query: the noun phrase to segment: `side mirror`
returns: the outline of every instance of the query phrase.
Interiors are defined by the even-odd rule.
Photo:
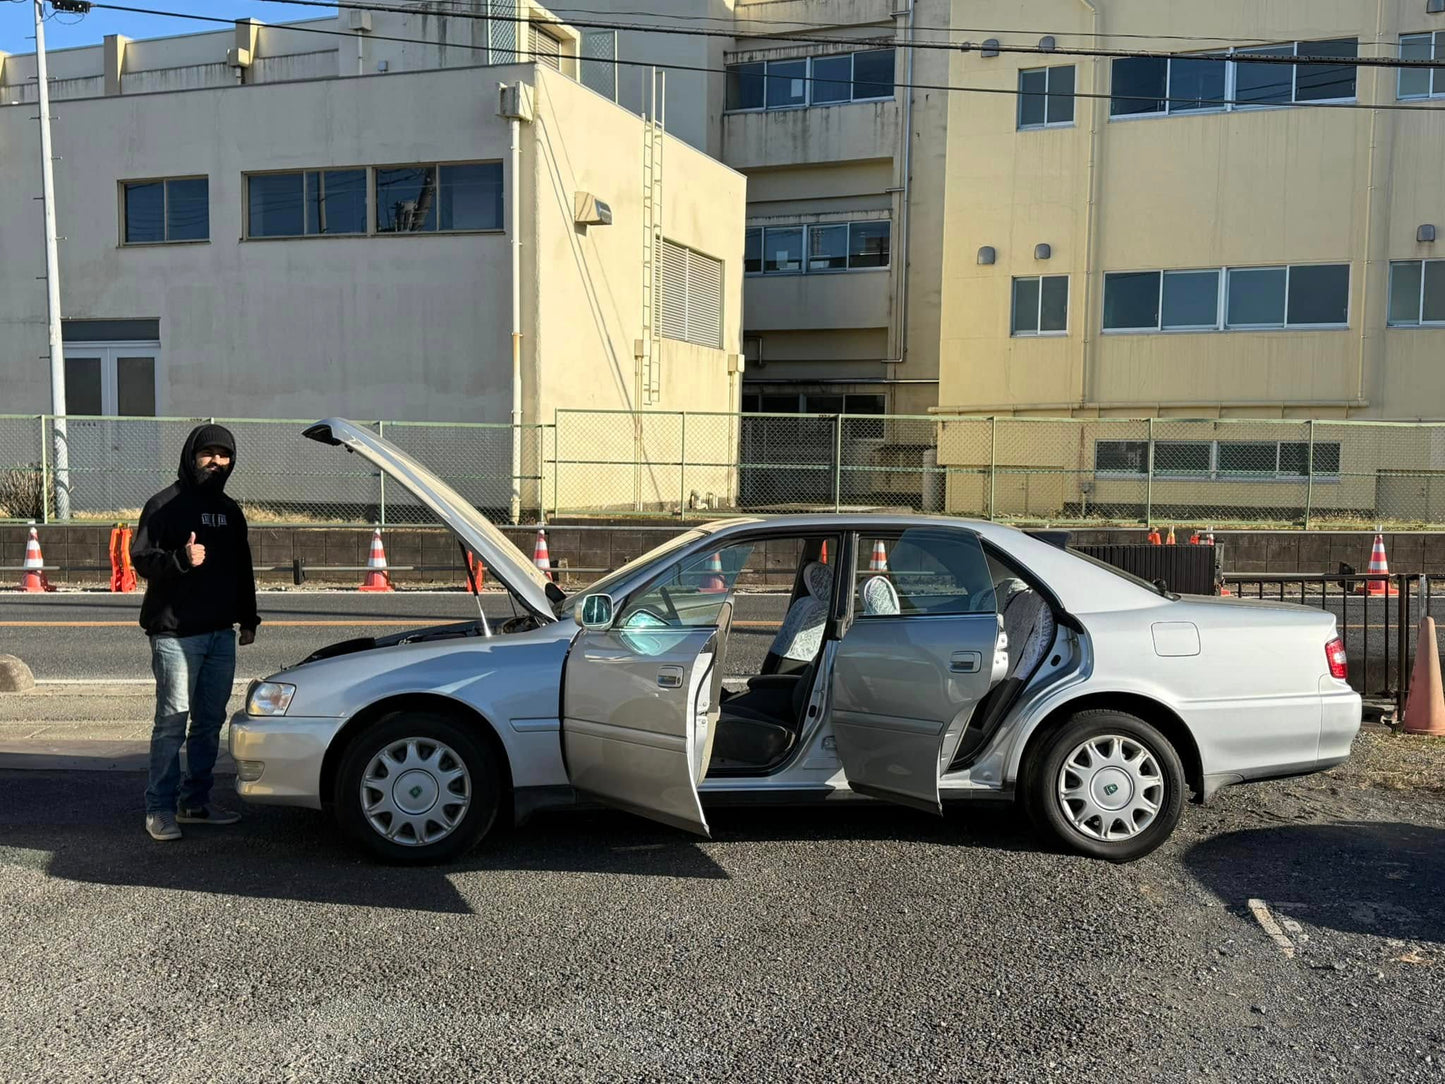
[[[604,631],[612,627],[615,614],[614,600],[608,594],[590,594],[581,599],[575,607],[574,614],[576,620],[584,629]]]

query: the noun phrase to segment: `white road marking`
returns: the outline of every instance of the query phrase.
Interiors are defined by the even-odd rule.
[[[1277,945],[1286,957],[1292,959],[1295,955],[1295,946],[1276,921],[1264,900],[1252,897],[1247,905],[1261,927]]]

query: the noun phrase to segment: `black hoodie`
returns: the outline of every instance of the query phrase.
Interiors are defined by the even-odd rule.
[[[234,466],[234,438],[222,427],[211,425],[193,429],[182,450],[177,482],[151,498],[143,509],[131,549],[132,565],[148,581],[140,615],[140,624],[150,636],[185,637],[239,626],[243,629],[256,629],[258,622],[252,559],[247,536],[247,525],[238,505],[224,494],[224,486]],[[195,453],[200,447],[229,445],[233,455],[232,466],[209,476],[195,467]],[[185,548],[193,531],[197,543],[206,547],[205,561],[198,567],[191,567]]]

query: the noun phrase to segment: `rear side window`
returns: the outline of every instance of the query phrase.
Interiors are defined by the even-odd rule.
[[[917,616],[996,612],[993,578],[979,539],[972,532],[929,527],[888,533],[860,533],[855,580],[854,614],[858,617]]]

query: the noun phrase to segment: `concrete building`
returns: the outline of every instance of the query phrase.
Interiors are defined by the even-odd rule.
[[[890,413],[930,410],[1004,415],[1445,418],[1445,261],[1445,142],[1445,111],[1401,111],[1445,98],[1445,75],[1354,65],[1350,58],[1445,59],[1445,13],[1431,0],[1293,0],[1188,4],[1173,0],[968,0],[690,0],[653,17],[670,27],[731,26],[725,83],[691,73],[670,82],[669,125],[748,176],[748,279],[745,286],[746,402],[752,407],[840,409],[839,395],[882,395]],[[718,40],[622,33],[614,45],[622,58],[654,55],[660,41],[693,42],[685,63],[707,66]],[[1069,48],[1191,53],[1174,61],[1068,55]],[[1336,64],[1295,64],[1283,54],[1337,58]],[[1234,54],[1271,52],[1280,63],[1255,63]],[[589,10],[636,7],[623,0],[596,0]],[[885,38],[918,48],[878,49]]]
[[[739,400],[744,178],[577,81],[580,35],[523,2],[532,25],[378,12],[276,27],[247,22],[217,32],[149,41],[116,39],[50,55],[69,414],[302,418],[338,413],[367,418],[535,425],[552,421],[558,408],[735,411]],[[0,57],[0,219],[0,414],[50,411],[41,217],[33,55]],[[531,474],[518,457],[533,457],[530,437],[513,458],[515,475]]]

